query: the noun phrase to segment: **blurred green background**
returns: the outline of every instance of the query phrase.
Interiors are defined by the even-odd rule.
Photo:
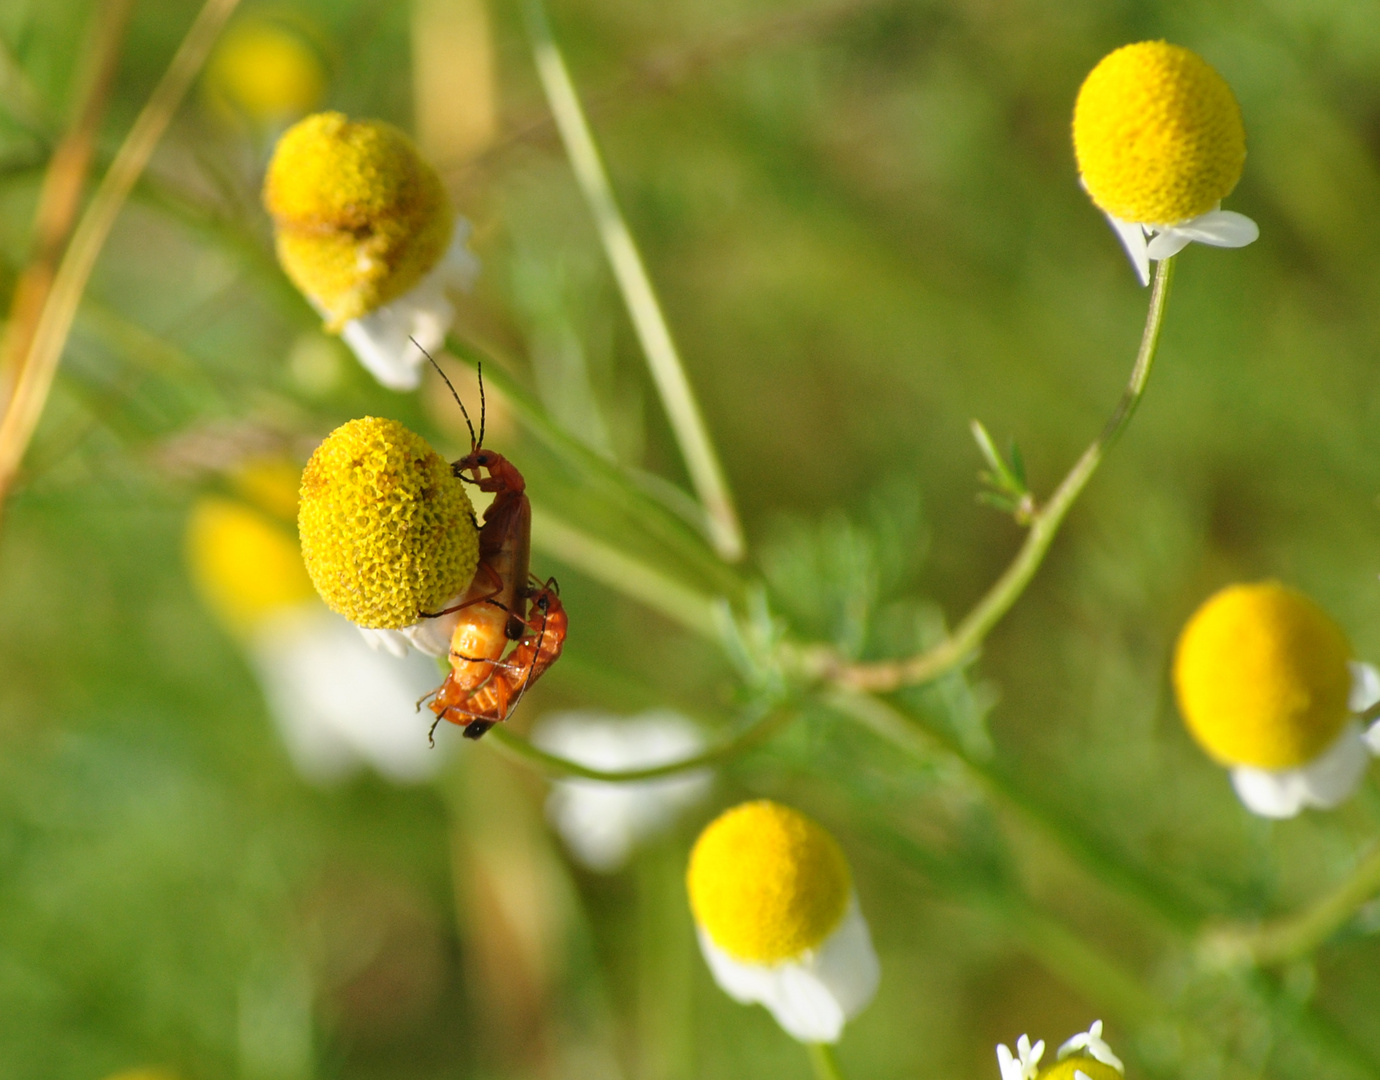
[[[1165,672],[1177,628],[1208,592],[1229,581],[1277,576],[1311,593],[1347,630],[1361,658],[1380,659],[1380,278],[1380,10],[1365,0],[1279,0],[1224,4],[885,0],[559,0],[550,13],[727,467],[774,611],[802,638],[893,656],[964,612],[1012,556],[1021,535],[1009,519],[977,504],[971,417],[1020,442],[1036,493],[1047,493],[1109,414],[1133,358],[1147,301],[1109,228],[1079,188],[1067,132],[1076,88],[1099,57],[1124,42],[1163,37],[1201,52],[1236,89],[1249,135],[1246,175],[1227,205],[1259,221],[1261,240],[1240,252],[1191,247],[1181,259],[1159,363],[1141,411],[1072,515],[1040,575],[968,673],[894,703],[996,760],[1023,797],[1151,884],[1142,907],[1083,870],[940,759],[921,764],[821,708],[722,772],[709,799],[613,877],[575,869],[542,822],[543,780],[467,744],[435,783],[398,788],[369,773],[326,788],[301,781],[284,752],[242,648],[197,598],[183,561],[184,527],[194,499],[225,484],[212,449],[263,439],[298,458],[337,423],[368,412],[407,420],[451,454],[467,445],[436,385],[406,397],[376,387],[278,273],[257,192],[272,133],[226,117],[200,89],[183,106],[103,251],[0,537],[0,1078],[95,1080],[129,1066],[160,1066],[185,1079],[807,1076],[807,1059],[761,1009],[737,1007],[713,985],[696,951],[681,880],[688,844],[716,810],[755,794],[782,798],[826,823],[848,851],[884,968],[879,998],[847,1031],[838,1055],[852,1077],[996,1077],[993,1045],[1027,1031],[1056,1043],[1102,1015],[1133,1076],[1380,1076],[1380,911],[1368,909],[1314,959],[1265,975],[1217,970],[1194,960],[1197,927],[1296,908],[1342,874],[1380,826],[1374,782],[1340,810],[1273,825],[1249,816],[1179,726]],[[295,25],[330,75],[323,105],[414,131],[472,224],[484,272],[456,325],[503,354],[557,422],[602,453],[684,484],[674,444],[536,82],[520,12],[478,0],[322,0],[265,8],[246,1],[237,19],[266,13]],[[539,538],[534,570],[559,575],[572,624],[567,652],[512,723],[561,707],[675,708],[713,728],[732,717],[738,681],[715,650],[563,563]],[[0,298],[26,263],[42,171],[70,111],[96,6],[69,0],[6,0],[0,7]],[[186,0],[136,2],[95,159],[102,171],[196,12]],[[606,537],[624,527],[496,402],[492,444],[523,468],[536,501]]]

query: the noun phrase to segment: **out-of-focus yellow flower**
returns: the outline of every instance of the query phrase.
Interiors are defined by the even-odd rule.
[[[367,637],[322,604],[313,589],[292,530],[300,472],[283,458],[248,461],[227,475],[231,487],[247,501],[218,495],[198,498],[188,518],[186,548],[190,574],[210,609],[240,642],[257,675],[271,713],[295,765],[308,780],[325,783],[343,777],[365,762],[395,783],[417,782],[432,776],[444,758],[429,752],[425,723],[414,710],[417,696],[435,686],[438,678],[434,665],[420,657],[380,656]]]
[[[158,1067],[138,1067],[119,1071],[107,1077],[106,1080],[179,1080],[178,1075],[170,1070]]]
[[[195,504],[187,529],[187,555],[194,579],[210,607],[237,633],[246,633],[265,618],[285,608],[311,601],[313,594],[312,586],[290,532],[273,518],[237,500],[219,497],[204,497]]]
[[[1220,203],[1240,180],[1245,158],[1245,135],[1238,103],[1224,79],[1196,53],[1161,40],[1124,46],[1105,57],[1086,78],[1078,94],[1073,121],[1073,141],[1083,186],[1117,231],[1143,281],[1148,281],[1148,261],[1171,257],[1192,241],[1227,247],[1245,246],[1259,235],[1254,222],[1240,214],[1220,211]]]
[[[438,175],[401,131],[381,121],[352,122],[340,113],[328,112],[307,117],[287,131],[279,141],[269,167],[264,190],[265,206],[274,219],[278,257],[288,276],[325,317],[327,330],[342,334],[365,365],[383,384],[399,390],[417,386],[422,355],[409,339],[414,338],[430,351],[440,344],[454,314],[445,288],[467,287],[476,267],[464,245],[469,225],[457,221]]]
[[[423,612],[439,610],[466,588],[477,567],[478,540],[472,507],[463,482],[452,474],[450,466],[419,436],[394,420],[365,417],[340,426],[315,450],[303,474],[299,525],[302,553],[313,583],[328,606],[363,628],[402,630],[420,622]]]
[[[216,110],[230,118],[246,121],[259,129],[272,129],[301,117],[320,104],[327,89],[327,73],[320,54],[300,29],[266,16],[252,16],[238,21],[224,34],[207,65],[203,86],[205,93]]]
[[[1183,629],[1174,656],[1174,682],[1180,709],[1190,733],[1209,755],[1232,770],[1233,782],[1247,807],[1269,816],[1291,816],[1305,805],[1333,806],[1349,795],[1365,770],[1367,741],[1354,714],[1364,710],[1378,694],[1372,692],[1373,670],[1352,662],[1352,651],[1341,629],[1308,597],[1275,581],[1225,587],[1202,604]]]
[[[863,1009],[875,993],[880,971],[866,923],[861,916],[846,860],[836,841],[818,825],[795,810],[767,800],[745,803],[721,815],[704,830],[692,851],[686,881],[702,951],[719,986],[738,1001],[763,1003],[788,1033],[805,1042],[837,1042],[845,1022]]]

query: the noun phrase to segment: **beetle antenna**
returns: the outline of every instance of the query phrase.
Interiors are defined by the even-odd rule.
[[[466,422],[472,441],[472,450],[482,444],[483,421],[482,388],[481,378],[481,423],[479,440],[475,442],[475,432],[466,408],[451,381],[429,351],[420,344],[415,337],[409,335],[409,339],[423,354],[444,381],[457,404],[460,408]]]
[[[481,402],[481,415],[479,441],[478,445],[482,447],[485,433],[486,411],[486,398],[483,381],[482,372],[482,361],[477,360],[476,365],[478,380],[479,391]]]

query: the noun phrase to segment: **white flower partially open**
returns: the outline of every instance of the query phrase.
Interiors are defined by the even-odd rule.
[[[713,778],[706,769],[646,781],[611,783],[575,778],[556,781],[546,802],[547,816],[573,855],[586,868],[603,873],[613,873],[625,864],[637,844],[671,825],[681,811],[699,801],[708,791]],[[567,712],[545,716],[532,731],[533,742],[543,749],[593,768],[612,771],[651,767],[685,759],[704,748],[699,728],[681,715],[667,710],[656,710],[619,720],[598,712]]]

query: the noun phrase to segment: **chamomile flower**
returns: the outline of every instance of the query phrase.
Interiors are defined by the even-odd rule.
[[[1102,59],[1084,81],[1077,97],[1073,121],[1073,141],[1082,184],[1119,236],[1143,284],[1148,283],[1150,261],[1172,257],[1193,241],[1220,247],[1243,247],[1258,238],[1258,226],[1242,214],[1220,210],[1220,203],[1239,182],[1245,159],[1245,135],[1239,106],[1227,83],[1208,63],[1192,51],[1160,40],[1123,46]]]
[[[880,967],[853,888],[849,867],[839,845],[823,828],[795,810],[765,799],[733,807],[707,826],[692,849],[686,882],[701,950],[717,983],[736,1001],[763,1004],[788,1034],[805,1043],[834,1043],[840,1038],[844,1024],[870,1003],[880,979]]]
[[[699,801],[708,791],[712,777],[707,769],[645,781],[611,783],[575,778],[554,782],[546,806],[548,818],[576,860],[587,868],[600,873],[614,873],[626,863],[638,843],[670,827],[681,811]],[[567,712],[545,716],[532,731],[532,741],[540,747],[595,769],[621,770],[650,767],[685,759],[704,749],[700,730],[682,715],[666,710],[655,710],[622,720],[595,712]]]
[[[434,657],[446,654],[458,615],[426,618],[456,602],[472,580],[478,560],[478,538],[473,510],[463,482],[452,474],[451,466],[420,437],[394,420],[367,417],[345,423],[329,435],[312,455],[302,475],[298,522],[302,555],[313,585],[328,607],[364,630],[371,644],[401,657],[409,644]]]
[[[338,112],[311,115],[290,128],[278,142],[265,180],[264,203],[274,220],[278,258],[287,275],[325,318],[325,329],[340,334],[379,382],[394,390],[412,390],[419,384],[423,357],[411,340],[432,351],[440,345],[455,313],[446,290],[469,288],[479,266],[466,247],[468,224],[455,216],[438,175],[401,131],[381,121],[352,122]]]
[[[346,620],[328,611],[316,597],[291,533],[291,502],[286,517],[273,513],[282,496],[293,497],[297,472],[288,465],[289,486],[253,503],[223,496],[205,496],[194,505],[187,528],[187,556],[192,575],[208,607],[243,646],[292,761],[302,775],[315,783],[337,780],[365,763],[395,782],[416,782],[433,775],[442,758],[427,751],[426,724],[415,710],[416,697],[437,684],[434,665],[418,655],[403,661],[374,652]],[[254,480],[233,486],[255,495],[265,493],[267,477],[281,470],[254,465],[236,472]]]
[[[1358,785],[1376,748],[1376,735],[1365,731],[1359,716],[1380,699],[1380,676],[1372,667],[1355,662],[1343,631],[1308,597],[1275,581],[1228,586],[1209,598],[1188,621],[1180,635],[1174,660],[1173,677],[1181,714],[1191,735],[1213,759],[1230,768],[1233,787],[1247,808],[1265,817],[1290,818],[1306,807],[1333,808],[1349,797]]]
[[[1088,1031],[1071,1037],[1059,1049],[1056,1062],[1043,1069],[1038,1068],[1046,1046],[1043,1039],[1031,1046],[1028,1036],[1023,1034],[1017,1041],[1017,1051],[1015,1056],[1005,1044],[998,1044],[997,1053],[1001,1080],[1121,1080],[1125,1066],[1102,1037],[1102,1020],[1093,1023]]]
[[[207,65],[202,88],[211,107],[225,119],[267,132],[274,132],[318,107],[327,89],[327,74],[320,53],[301,26],[266,15],[254,15],[237,21],[222,37]]]

